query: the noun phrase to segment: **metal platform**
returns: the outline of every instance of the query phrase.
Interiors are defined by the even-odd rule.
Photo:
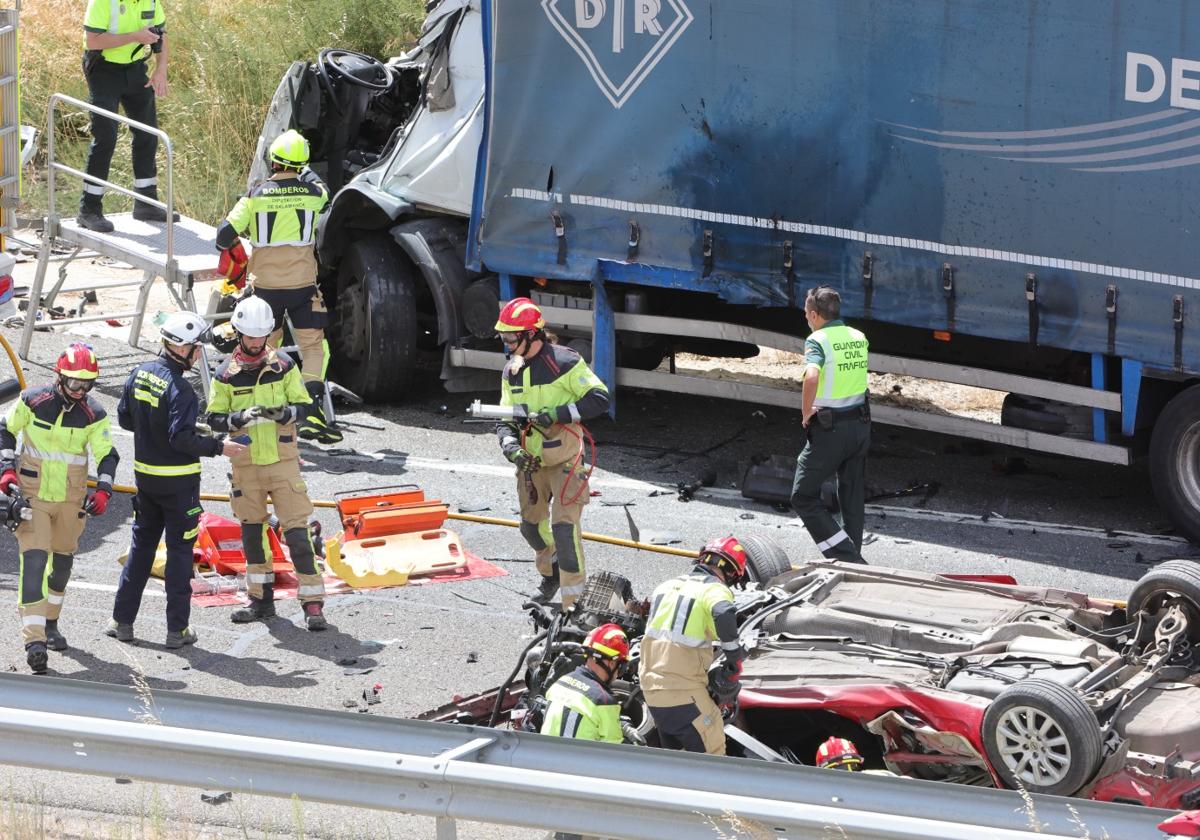
[[[80,227],[74,218],[61,218],[53,237],[61,243],[73,244],[155,274],[171,283],[177,283],[187,289],[194,282],[211,279],[217,275],[218,252],[215,247],[216,228],[182,215],[174,225],[174,266],[171,266],[167,248],[166,224],[138,221],[129,213],[105,215],[115,226],[113,233],[103,234]]]

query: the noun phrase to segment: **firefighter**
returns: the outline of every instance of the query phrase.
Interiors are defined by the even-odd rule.
[[[815,760],[816,766],[826,769],[844,769],[852,771],[858,771],[862,768],[863,760],[855,745],[847,739],[832,736],[821,744],[816,753]]]
[[[189,625],[193,568],[192,547],[196,539],[201,508],[200,499],[201,457],[236,457],[246,448],[230,440],[197,434],[196,423],[199,409],[196,394],[183,375],[195,366],[209,330],[202,316],[185,310],[169,316],[160,328],[162,347],[159,357],[136,367],[127,378],[117,412],[119,426],[134,433],[136,498],[131,547],[119,583],[107,634],[123,642],[134,641],[133,627],[160,540],[165,535],[167,557],[165,576],[167,628],[165,647],[173,649],[196,643],[196,635]]]
[[[314,247],[317,218],[329,201],[327,187],[307,165],[310,157],[309,143],[298,131],[288,130],[273,141],[268,149],[273,175],[249,191],[235,205],[217,230],[216,245],[222,252],[222,265],[236,266],[246,261],[240,235],[247,234],[254,246],[248,262],[254,293],[269,304],[274,316],[270,345],[278,349],[282,340],[284,315],[289,319],[301,359],[301,372],[310,400],[298,422],[300,437],[324,443],[340,442],[343,435],[327,423],[323,408],[328,354],[324,331],[329,318],[317,282],[317,264]]]
[[[797,462],[791,498],[792,507],[801,518],[815,544],[826,558],[862,564],[861,550],[865,516],[865,469],[870,440],[870,416],[868,400],[868,342],[864,334],[840,321],[840,296],[835,289],[824,286],[809,290],[805,304],[806,318],[812,332],[805,344],[806,367],[802,392],[803,425],[808,437]],[[837,476],[837,494],[842,520],[840,524],[825,508],[821,498],[821,485],[831,476]]]
[[[640,651],[639,680],[662,744],[666,748],[725,755],[725,742],[722,715],[717,703],[732,704],[740,689],[741,663],[746,654],[739,641],[733,597],[729,586],[744,578],[747,556],[743,547],[733,536],[709,540],[690,572],[662,583],[653,593],[650,616]],[[720,644],[722,659],[714,665],[713,641]]]
[[[249,606],[232,612],[231,619],[240,624],[275,617],[273,568],[266,531],[268,498],[275,509],[299,582],[298,594],[310,632],[328,627],[323,613],[324,585],[317,568],[307,522],[313,508],[300,472],[295,423],[307,408],[310,398],[297,367],[288,355],[267,345],[275,322],[270,305],[256,296],[239,301],[231,319],[239,344],[214,374],[208,418],[213,431],[230,433],[237,442],[248,443],[247,450],[232,458],[232,508],[241,525],[250,600]]]
[[[567,611],[582,594],[586,577],[580,530],[582,512],[589,499],[588,474],[584,459],[582,422],[604,414],[610,405],[607,388],[575,351],[552,343],[539,308],[528,298],[515,298],[502,307],[496,326],[509,357],[502,374],[501,405],[519,407],[524,421],[498,421],[496,431],[504,457],[516,467],[521,520],[520,533],[535,552],[537,569],[542,577],[535,600],[545,605],[562,586],[562,610]]]
[[[0,423],[0,491],[11,494],[15,489],[32,502],[33,518],[20,524],[16,531],[20,554],[19,610],[27,662],[33,673],[45,673],[48,663],[47,648],[60,652],[69,646],[58,625],[78,541],[84,527],[86,515],[103,515],[112,493],[112,483],[119,457],[112,445],[109,419],[103,408],[89,394],[99,374],[98,360],[90,347],[76,342],[63,351],[56,362],[56,382],[52,385],[26,390]],[[88,447],[96,463],[97,481],[95,490],[87,491]],[[18,432],[22,437],[20,453],[16,449]]]
[[[162,0],[88,0],[83,23],[84,33],[83,67],[91,104],[111,112],[124,107],[127,118],[157,128],[156,99],[166,96],[168,92],[165,17]],[[132,162],[135,192],[150,199],[157,199],[157,135],[136,129],[132,131]],[[97,114],[91,114],[91,140],[86,163],[86,174],[107,181],[118,135],[118,125],[113,119]],[[114,224],[103,215],[104,185],[84,181],[77,220],[79,226],[101,233],[113,232]],[[166,222],[164,209],[136,200],[132,216],[141,221]],[[153,54],[154,70],[147,74],[147,61]]]
[[[608,623],[589,631],[583,643],[587,658],[581,666],[561,677],[550,686],[545,695],[548,706],[541,729],[541,734],[615,743],[622,743],[623,737],[619,703],[610,692],[609,687],[623,663],[628,660],[630,646],[624,631],[616,624]]]

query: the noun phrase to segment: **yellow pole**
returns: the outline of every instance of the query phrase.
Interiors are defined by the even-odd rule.
[[[589,541],[673,556],[695,558],[699,556],[698,551],[648,544],[622,538],[582,531],[581,538]],[[515,520],[458,513],[449,513],[448,518],[453,520],[508,527],[519,527],[519,522]],[[230,502],[230,498],[227,494],[201,493],[200,499],[206,501]],[[328,500],[312,500],[313,507],[332,509],[336,509],[336,502]],[[136,494],[136,487],[124,485],[113,485],[113,491],[128,494]],[[96,482],[89,480],[88,485],[94,487]]]

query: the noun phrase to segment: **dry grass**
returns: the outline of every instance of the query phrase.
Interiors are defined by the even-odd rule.
[[[177,204],[187,214],[211,223],[224,214],[245,187],[245,179],[265,110],[284,70],[295,60],[313,60],[322,47],[341,46],[385,57],[402,52],[412,43],[424,14],[422,0],[340,0],[331,4],[310,0],[261,0],[252,7],[211,0],[167,0],[170,94],[159,103],[159,124],[173,138]],[[47,99],[53,91],[87,99],[81,68],[83,0],[34,0],[23,7],[21,57],[23,122],[45,130]],[[86,117],[69,113],[60,118],[56,127],[58,158],[81,169],[89,140]],[[46,210],[44,136],[37,157],[25,175],[23,216],[39,216]],[[123,131],[113,163],[113,181],[130,180],[129,143]],[[81,185],[76,180],[62,177],[56,199],[67,209],[74,208]],[[119,209],[122,200],[113,195],[105,206]]]

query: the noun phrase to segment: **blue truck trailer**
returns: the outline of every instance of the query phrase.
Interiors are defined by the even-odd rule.
[[[387,62],[336,48],[290,68],[268,113],[261,143],[290,125],[311,138],[316,163],[337,191],[318,239],[323,284],[332,308],[336,376],[371,400],[401,398],[415,370],[437,364],[450,388],[492,387],[503,358],[491,327],[500,301],[524,293],[538,300],[561,336],[588,355],[609,386],[632,386],[799,407],[795,390],[686,375],[661,362],[679,350],[746,357],[765,347],[800,350],[806,330],[802,305],[807,288],[826,283],[841,291],[844,313],[871,338],[872,369],[990,388],[1007,393],[1001,424],[877,404],[875,420],[1124,465],[1148,456],[1156,493],[1180,532],[1200,541],[1200,268],[1194,255],[1200,174],[1200,10],[1186,0],[1134,4],[1115,0],[578,0],[443,0],[433,3],[418,46]]]

